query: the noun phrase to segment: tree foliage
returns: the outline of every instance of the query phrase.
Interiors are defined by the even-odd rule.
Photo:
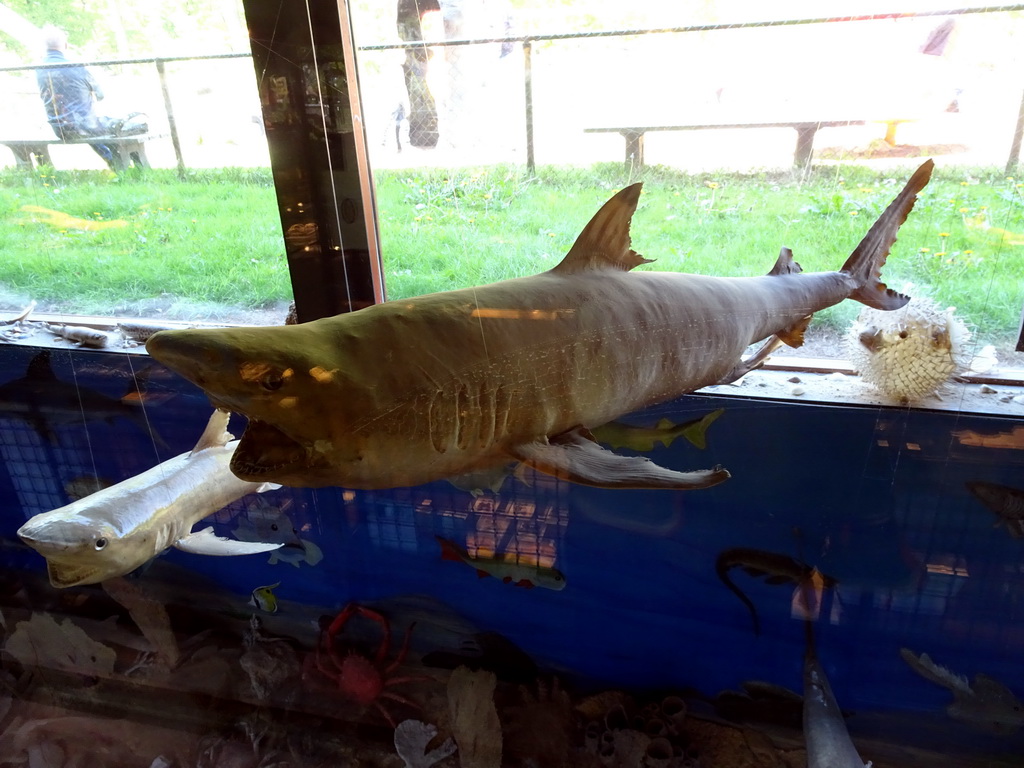
[[[141,3],[120,0],[3,0],[3,5],[38,27],[52,24],[68,32],[70,49],[80,59],[127,58],[160,55],[184,55],[247,51],[246,27],[240,0],[147,0]],[[7,35],[0,34],[0,46],[20,59],[34,60],[42,54],[37,50],[30,51]]]

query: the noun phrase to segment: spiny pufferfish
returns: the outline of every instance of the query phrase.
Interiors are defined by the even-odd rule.
[[[955,375],[966,369],[970,361],[967,345],[972,333],[955,314],[955,308],[942,309],[935,301],[924,298],[916,298],[899,310],[886,312],[865,308],[853,323],[846,337],[846,350],[851,363],[864,380],[887,395],[902,402],[915,401],[934,393]]]

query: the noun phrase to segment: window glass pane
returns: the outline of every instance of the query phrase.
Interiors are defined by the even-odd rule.
[[[15,22],[0,39],[0,81],[7,103],[0,139],[0,204],[4,212],[0,229],[4,258],[0,264],[0,310],[17,310],[35,300],[37,314],[139,317],[185,321],[282,322],[291,294],[258,92],[240,0],[204,0],[200,2],[109,3],[104,0],[86,0],[76,4],[9,2]],[[59,67],[65,61],[80,63],[84,68]],[[44,60],[48,69],[31,68]]]
[[[940,318],[950,306],[969,332],[968,359],[992,344],[1002,364],[1021,365],[1013,350],[1024,299],[1024,183],[1012,142],[1021,107],[1022,13],[949,9],[948,4],[918,3],[922,16],[894,19],[867,2],[830,4],[826,12],[815,3],[598,3],[511,0],[482,3],[441,2],[433,12],[421,4],[399,2],[399,24],[392,6],[358,1],[354,13],[364,105],[379,204],[383,260],[390,299],[535,273],[558,264],[587,220],[615,190],[640,179],[646,185],[632,230],[634,247],[656,263],[642,268],[732,276],[766,274],[785,245],[806,271],[837,270],[914,169],[931,156],[938,170],[903,229],[882,277],[892,288],[932,301]],[[800,355],[840,358],[862,305],[849,301],[817,314]]]

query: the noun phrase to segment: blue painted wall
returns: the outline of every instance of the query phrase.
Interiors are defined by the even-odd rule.
[[[445,482],[385,492],[283,489],[240,501],[217,517],[218,532],[228,536],[258,509],[277,507],[303,538],[316,543],[325,555],[317,566],[269,565],[267,557],[205,558],[172,551],[159,560],[178,565],[200,585],[214,582],[244,603],[253,587],[280,581],[279,598],[334,611],[348,601],[384,601],[416,594],[485,630],[503,634],[537,661],[586,687],[695,688],[709,696],[753,678],[800,690],[803,626],[791,616],[792,585],[770,586],[734,568],[732,578],[756,603],[763,627],[756,637],[746,608],[716,577],[715,559],[725,548],[752,547],[799,557],[840,581],[817,625],[818,649],[842,706],[859,711],[940,713],[951,695],[911,671],[898,654],[905,646],[969,677],[985,671],[1024,697],[1024,549],[964,487],[971,480],[1024,488],[1024,422],[987,416],[893,408],[839,406],[692,395],[625,420],[649,426],[664,417],[679,423],[723,407],[702,451],[681,439],[648,455],[658,463],[681,471],[724,464],[733,478],[714,488],[691,492],[611,491],[575,486],[534,474],[510,478],[500,492],[475,498]],[[64,486],[84,474],[120,481],[192,447],[212,411],[202,393],[142,355],[33,349],[0,347],[0,502],[5,570],[43,572],[43,558],[16,543],[15,531],[27,518],[69,502]],[[435,536],[545,559],[566,574],[567,586],[561,592],[516,587],[478,576],[467,565],[442,560]],[[48,353],[54,378],[44,386],[25,375],[36,355]]]

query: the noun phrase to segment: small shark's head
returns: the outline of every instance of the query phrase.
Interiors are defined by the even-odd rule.
[[[18,536],[27,544],[46,558],[49,577],[52,585],[59,588],[96,583],[130,571],[142,563],[125,563],[120,540],[115,532],[104,525],[62,514],[60,509],[31,518],[18,531]]]
[[[163,331],[153,335],[146,343],[148,354],[204,390],[216,407],[246,416],[250,421],[231,460],[231,470],[240,479],[257,482],[269,481],[305,485],[320,475],[329,483],[330,465],[324,454],[333,448],[323,411],[316,405],[341,375],[340,370],[324,368],[322,361],[332,359],[331,353],[316,347],[317,342],[304,334],[302,325],[273,327]]]

